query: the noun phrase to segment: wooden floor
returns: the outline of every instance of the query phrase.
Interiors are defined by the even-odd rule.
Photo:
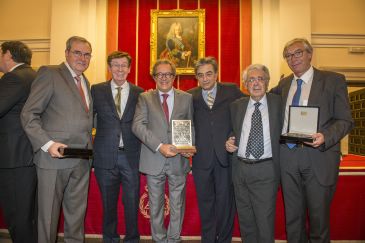
[[[101,236],[97,235],[87,235],[86,240],[85,238],[85,243],[102,243],[102,241]],[[182,237],[182,243],[200,243],[200,241],[199,237]],[[12,243],[8,233],[0,232],[0,243]],[[336,241],[331,241],[331,243],[365,243],[365,240],[356,241],[338,240]],[[142,236],[140,242],[141,243],[153,243],[153,241],[149,238],[151,237]],[[232,241],[232,243],[236,243],[241,242],[240,238],[235,237]],[[275,243],[286,243],[286,241],[284,240],[275,240]],[[57,242],[58,243],[64,243],[64,242],[61,236]]]

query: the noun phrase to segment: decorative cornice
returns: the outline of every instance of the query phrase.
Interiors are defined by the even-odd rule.
[[[316,33],[312,33],[311,37],[311,41],[314,48],[347,48],[356,47],[365,48],[365,34],[332,34]]]
[[[24,43],[34,52],[50,52],[50,39],[17,39],[17,41],[20,41]],[[0,40],[0,44],[6,41],[11,41],[9,40]]]
[[[347,82],[349,86],[364,86],[365,84],[365,67],[338,67],[332,66],[334,67],[327,66],[323,66],[318,68],[322,69],[320,70],[325,70],[330,71],[337,72],[342,74],[345,75]]]

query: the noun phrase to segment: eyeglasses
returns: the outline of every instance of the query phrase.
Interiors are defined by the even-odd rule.
[[[298,50],[296,51],[292,54],[288,53],[284,56],[287,61],[288,61],[292,59],[292,57],[298,58],[303,56],[303,54],[304,50]]]
[[[266,78],[259,76],[260,77],[255,77],[257,78],[253,77],[249,78],[246,82],[252,84],[250,83],[255,83],[253,82],[257,81],[261,83],[265,82],[266,80],[267,82],[267,78]]]
[[[130,67],[126,64],[119,64],[111,63],[111,67],[113,68],[120,69],[128,68]]]
[[[197,73],[196,75],[197,79],[203,79],[204,77],[208,78],[208,79],[213,77],[214,76],[214,72],[210,71],[209,71],[205,73]]]
[[[157,73],[153,76],[156,78],[161,79],[165,78],[169,79],[174,77],[175,75],[173,73],[167,72],[169,73]]]
[[[86,59],[91,59],[92,56],[91,53],[83,53],[80,51],[69,51],[76,57],[77,57],[81,58],[82,56]]]

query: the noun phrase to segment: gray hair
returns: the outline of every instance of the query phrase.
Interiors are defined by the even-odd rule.
[[[248,73],[254,70],[264,71],[264,75],[268,82],[270,79],[270,75],[269,70],[265,65],[261,64],[251,64],[244,70],[243,75],[243,80],[246,82],[248,79]]]
[[[154,63],[152,71],[152,77],[154,77],[156,75],[157,67],[162,64],[165,64],[170,65],[171,69],[172,72],[175,77],[176,75],[176,68],[175,66],[170,60],[166,59],[159,59]]]
[[[218,71],[218,66],[217,62],[215,58],[211,56],[207,56],[209,57],[206,57],[199,59],[195,65],[194,69],[195,75],[197,74],[197,70],[202,66],[204,65],[211,64],[213,67],[215,73],[219,72]]]
[[[71,49],[72,44],[75,42],[80,42],[85,43],[89,45],[90,49],[92,49],[90,42],[86,39],[82,37],[78,36],[73,36],[69,38],[66,42],[66,51],[70,51]]]
[[[307,52],[312,54],[313,52],[313,48],[307,39],[303,38],[297,38],[293,39],[291,41],[287,42],[283,50],[283,57],[285,58],[286,53],[288,48],[291,46],[296,43],[301,43],[303,44],[305,49]]]

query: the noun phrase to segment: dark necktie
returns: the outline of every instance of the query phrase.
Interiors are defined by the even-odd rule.
[[[255,108],[251,118],[251,127],[248,140],[245,154],[246,158],[249,158],[250,154],[256,159],[259,159],[264,153],[263,129],[261,113],[258,107],[262,104],[258,102],[254,104]]]
[[[80,76],[76,76],[74,77],[77,82],[76,83],[81,97],[85,108],[86,112],[88,112],[88,108],[85,95],[81,84],[81,80]]]
[[[168,99],[169,94],[162,94],[163,100],[162,104],[163,110],[164,111],[167,123],[169,123],[169,110],[167,102],[167,97]]]
[[[297,81],[297,89],[293,97],[292,101],[292,105],[294,106],[298,106],[300,103],[301,90],[301,86],[303,82],[303,81],[304,80],[300,79],[295,80]],[[291,149],[295,147],[297,145],[294,143],[287,143],[287,146]]]
[[[119,115],[119,117],[120,119],[122,115],[121,108],[121,93],[122,87],[117,87],[116,90],[117,88],[117,93],[114,99],[114,101],[118,115]]]

